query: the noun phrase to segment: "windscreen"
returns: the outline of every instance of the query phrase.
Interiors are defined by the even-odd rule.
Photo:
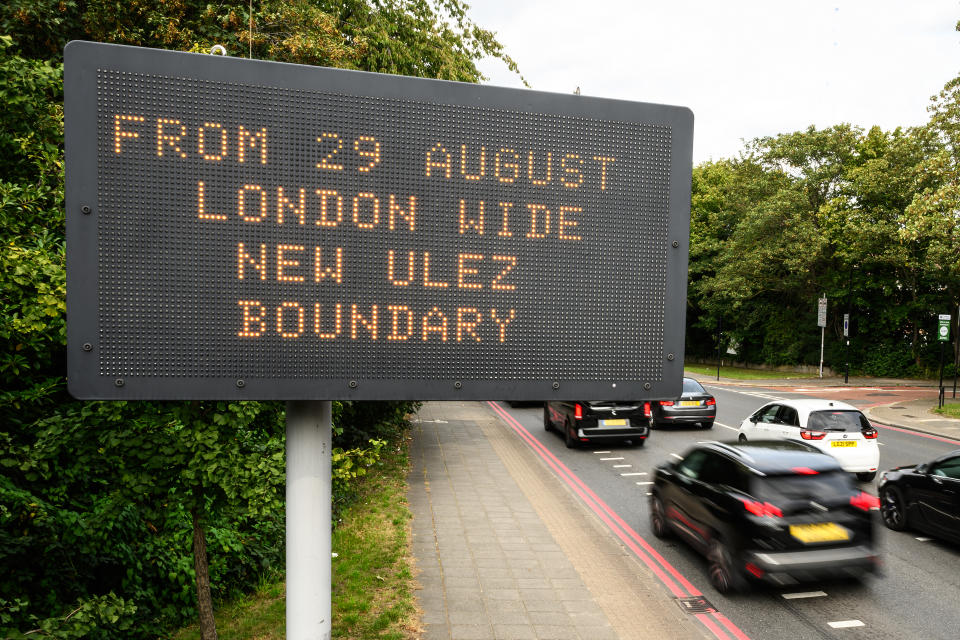
[[[808,420],[808,428],[823,431],[837,431],[848,432],[859,431],[872,428],[866,417],[858,411],[847,411],[819,411],[811,413]]]
[[[769,476],[753,480],[752,494],[758,499],[776,504],[796,500],[814,500],[822,503],[840,499],[845,501],[855,489],[852,477],[845,472],[838,470],[825,473]]]

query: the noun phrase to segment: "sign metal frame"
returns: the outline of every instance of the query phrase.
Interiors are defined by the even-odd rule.
[[[680,391],[684,357],[685,317],[694,114],[687,108],[406,77],[87,42],[71,42],[65,49],[65,106],[68,345],[68,387],[73,396],[84,399],[392,400],[396,399],[447,400],[515,399],[520,400],[582,399],[633,400],[677,397]],[[647,315],[649,322],[657,324],[664,338],[655,353],[632,353],[625,356],[657,360],[654,374],[638,379],[597,378],[579,379],[574,375],[543,375],[535,379],[456,375],[385,378],[358,371],[356,375],[329,377],[320,372],[313,376],[199,375],[166,374],[122,375],[109,370],[100,360],[105,329],[96,302],[102,293],[99,270],[103,254],[113,249],[100,245],[101,197],[109,189],[98,163],[102,140],[98,140],[98,92],[110,91],[110,82],[98,82],[98,73],[105,68],[127,78],[139,75],[222,83],[238,88],[254,87],[266,90],[313,90],[380,100],[417,102],[441,109],[464,107],[586,119],[594,121],[653,124],[670,130],[668,198],[669,216],[663,236],[654,240],[663,256],[663,304]],[[627,302],[640,306],[652,299],[650,292],[636,291],[636,298]],[[634,221],[643,234],[643,211],[636,211]],[[573,350],[568,355],[572,360],[590,356]],[[201,120],[204,106],[201,95],[196,106]],[[564,304],[561,282],[557,303]],[[229,359],[233,351],[226,349],[221,357]],[[610,229],[610,234],[625,233],[625,229]],[[611,328],[616,326],[616,318],[609,318]]]

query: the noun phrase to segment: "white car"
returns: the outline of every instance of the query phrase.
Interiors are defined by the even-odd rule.
[[[866,482],[872,481],[876,475],[879,462],[878,434],[864,415],[856,408],[846,403],[822,399],[793,399],[773,402],[765,405],[743,421],[739,429],[739,441],[782,439],[801,441],[814,446],[836,458],[845,471],[856,473],[859,480]]]

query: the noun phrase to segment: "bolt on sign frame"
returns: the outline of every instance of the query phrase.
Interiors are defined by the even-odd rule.
[[[89,399],[590,399],[631,400],[679,396],[683,364],[693,119],[687,108],[88,42],[72,42],[65,49],[66,206],[68,279],[68,384],[73,396]]]

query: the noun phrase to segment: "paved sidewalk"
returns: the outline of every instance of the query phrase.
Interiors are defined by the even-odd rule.
[[[426,403],[419,412],[413,440],[409,498],[413,517],[413,549],[419,570],[420,606],[423,610],[424,640],[616,639],[616,634],[578,575],[506,469],[476,422],[476,408],[454,403]]]

